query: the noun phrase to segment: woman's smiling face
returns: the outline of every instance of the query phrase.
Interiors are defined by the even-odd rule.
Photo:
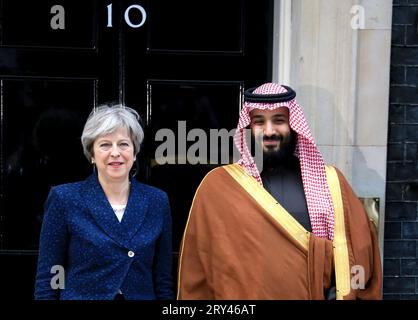
[[[107,181],[123,181],[129,179],[129,173],[135,160],[134,151],[134,146],[130,136],[126,128],[120,128],[111,133],[98,137],[93,144],[93,159],[97,169],[99,177]]]

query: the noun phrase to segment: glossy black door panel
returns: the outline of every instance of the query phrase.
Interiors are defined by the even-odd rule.
[[[40,223],[43,211],[43,204],[49,190],[50,186],[79,180],[85,178],[90,171],[89,165],[83,155],[80,143],[80,138],[83,125],[94,102],[93,95],[96,81],[90,80],[65,80],[37,79],[21,80],[2,80],[3,99],[2,118],[2,134],[3,142],[1,155],[3,164],[2,181],[4,185],[3,194],[2,212],[4,228],[3,239],[3,250],[14,250],[21,249],[26,250],[37,249]]]
[[[0,281],[1,285],[0,296],[2,299],[2,306],[6,306],[9,302],[6,300],[13,300],[13,302],[20,302],[23,300],[29,300],[33,299],[33,290],[36,272],[37,260],[37,255],[30,252],[19,251],[12,254],[9,252],[0,252],[0,266],[1,264]],[[2,309],[4,313],[4,308],[2,308]]]
[[[97,9],[97,1],[44,0],[40,1],[26,0],[2,0],[0,5],[2,10],[2,20],[1,45],[13,47],[56,48],[66,48],[93,50],[97,47],[97,16],[95,13]],[[62,27],[65,29],[54,29],[58,21],[53,18],[62,13]]]
[[[243,54],[244,47],[243,26],[244,0],[231,0],[227,1],[219,0],[206,0],[202,1],[182,0],[177,1],[161,0],[153,0],[149,2],[149,13],[150,19],[148,41],[148,50],[152,52],[169,53],[205,53],[209,54],[220,53]]]

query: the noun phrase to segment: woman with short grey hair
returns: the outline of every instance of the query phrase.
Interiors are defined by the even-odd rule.
[[[97,108],[92,111],[85,125],[81,138],[84,154],[90,162],[92,158],[92,147],[94,142],[98,136],[107,134],[112,132],[119,128],[127,128],[134,147],[134,156],[140,151],[140,146],[144,138],[144,133],[142,128],[138,121],[140,118],[136,111],[122,105],[118,105],[111,107],[105,105]]]
[[[144,138],[144,132],[139,122],[140,118],[136,111],[123,105],[110,106],[104,105],[93,110],[87,120],[81,138],[84,154],[95,169],[91,176],[83,181],[52,187],[45,205],[45,213],[41,231],[35,293],[35,299],[74,299],[78,300],[97,299],[138,299],[173,299],[171,265],[171,216],[167,194],[156,188],[140,183],[130,176],[130,172]],[[54,283],[58,278],[51,270],[63,270],[65,274],[65,283]]]

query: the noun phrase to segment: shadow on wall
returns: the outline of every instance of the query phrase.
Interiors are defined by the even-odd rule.
[[[384,178],[371,164],[370,154],[366,155],[363,148],[355,144],[356,137],[355,124],[350,126],[350,122],[353,122],[357,116],[357,110],[351,114],[344,116],[337,107],[335,95],[326,89],[310,86],[300,86],[297,91],[297,99],[303,109],[314,138],[320,149],[326,163],[335,166],[342,171],[344,175],[364,205],[370,217],[374,220],[378,230],[379,236],[379,244],[382,249],[383,243],[383,221],[377,221],[379,212],[382,212],[381,195],[376,191],[376,186],[381,186],[386,184]],[[348,116],[354,118],[349,120]]]

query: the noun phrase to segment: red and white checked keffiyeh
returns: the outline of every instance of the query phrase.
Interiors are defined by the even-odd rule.
[[[241,158],[238,162],[242,167],[262,185],[262,180],[259,171],[246,143],[245,130],[250,124],[250,113],[253,109],[272,110],[282,107],[287,107],[289,110],[289,122],[290,126],[297,134],[297,142],[295,154],[299,159],[304,190],[313,233],[318,237],[327,238],[332,240],[334,235],[334,211],[330,193],[326,178],[325,165],[323,158],[315,143],[304,115],[301,107],[297,104],[296,99],[290,101],[274,103],[263,103],[245,102],[241,111],[238,126],[234,138],[235,144],[241,154]],[[278,94],[287,92],[286,88],[274,83],[267,83],[262,85],[253,91],[254,94]]]

